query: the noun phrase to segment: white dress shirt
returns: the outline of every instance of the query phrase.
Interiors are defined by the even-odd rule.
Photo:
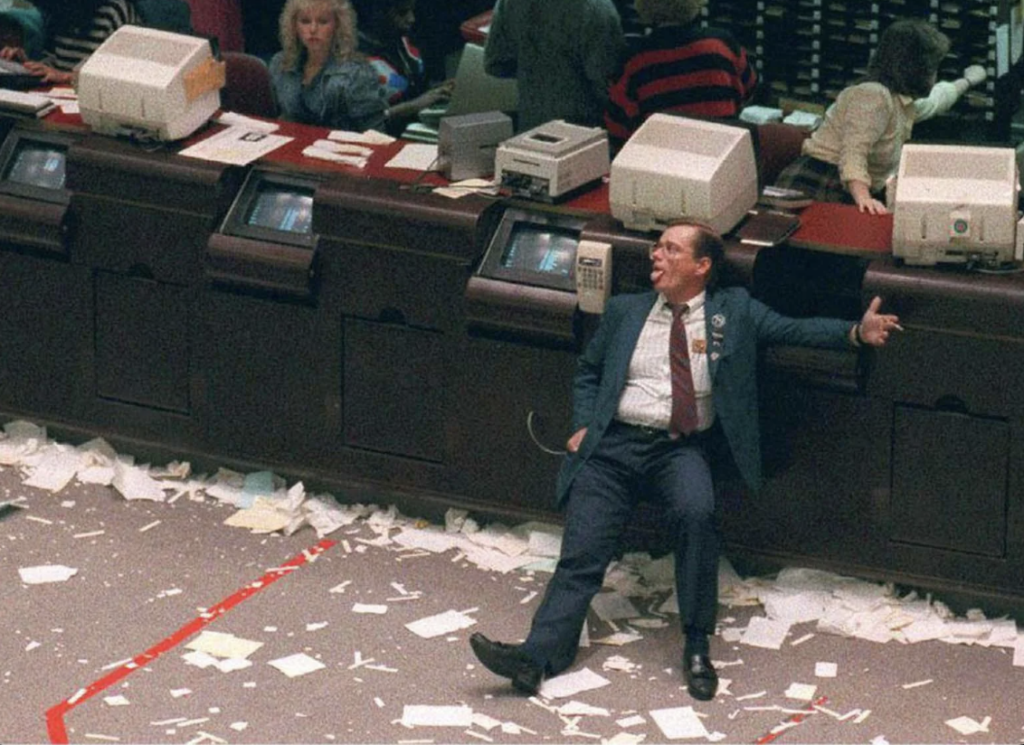
[[[672,393],[669,346],[673,316],[672,308],[660,294],[653,306],[641,331],[629,365],[626,382],[619,401],[616,419],[626,423],[668,430],[672,410]],[[698,416],[698,430],[705,430],[714,423],[714,414],[711,395],[711,381],[708,361],[705,316],[705,292],[688,301],[683,317],[688,341],[688,348]]]

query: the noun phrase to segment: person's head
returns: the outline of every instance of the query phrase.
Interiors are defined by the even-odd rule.
[[[287,0],[280,17],[280,37],[286,69],[295,67],[305,52],[326,50],[328,57],[340,60],[350,58],[356,50],[355,15],[347,0]]]
[[[950,41],[948,37],[929,23],[919,19],[901,19],[890,25],[883,33],[868,66],[866,79],[882,83],[895,93],[916,97],[926,97],[934,84],[939,65],[950,49]]]
[[[404,36],[409,34],[416,20],[415,12],[416,8],[416,0],[354,0],[359,16],[360,27],[377,37],[385,39]]]
[[[706,4],[707,0],[635,0],[635,9],[643,23],[652,25],[673,24],[687,25],[693,22]]]
[[[724,247],[721,237],[711,228],[700,223],[689,221],[677,221],[668,226],[650,250],[652,265],[651,279],[654,289],[661,292],[671,304],[685,302],[703,290],[714,287],[720,266],[724,258]]]
[[[35,6],[45,18],[49,33],[69,34],[80,33],[92,20],[102,0],[32,0]]]

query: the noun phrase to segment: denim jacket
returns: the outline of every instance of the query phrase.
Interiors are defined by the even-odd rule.
[[[302,62],[294,69],[284,69],[283,64],[283,53],[278,53],[271,59],[270,70],[275,95],[283,119],[344,130],[361,131],[382,127],[386,119],[387,105],[383,90],[372,67],[364,60],[329,61],[309,85],[302,85]]]

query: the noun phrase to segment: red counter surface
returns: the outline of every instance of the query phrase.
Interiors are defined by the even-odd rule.
[[[825,203],[814,203],[800,212],[801,225],[788,242],[796,247],[841,254],[875,257],[892,254],[892,214],[879,216],[862,213],[853,205]],[[407,183],[421,183],[432,186],[443,186],[449,183],[440,173],[400,168],[389,168],[385,165],[410,142],[401,140],[385,145],[374,146],[366,167],[362,168],[303,156],[302,151],[317,140],[327,138],[330,128],[279,121],[278,134],[293,137],[292,141],[264,157],[260,162],[292,169],[315,172],[342,172],[348,175],[370,179],[381,179]],[[606,177],[592,188],[573,195],[558,206],[574,212],[610,214],[608,182]],[[179,150],[223,130],[222,125],[212,124],[181,143],[172,143],[167,146]],[[59,126],[83,127],[80,116],[61,113],[59,109],[47,117],[47,122]]]

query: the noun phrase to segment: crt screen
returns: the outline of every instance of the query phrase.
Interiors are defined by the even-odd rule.
[[[573,275],[576,250],[579,238],[576,232],[570,229],[525,223],[518,223],[513,226],[509,240],[501,257],[501,266],[506,269],[567,278]]]
[[[39,187],[58,190],[64,188],[65,178],[65,152],[62,148],[42,143],[34,143],[25,141],[15,151],[5,177],[8,181]]]
[[[246,222],[250,226],[263,227],[286,232],[308,234],[312,229],[313,190],[264,182],[259,185],[256,196],[251,205]]]

